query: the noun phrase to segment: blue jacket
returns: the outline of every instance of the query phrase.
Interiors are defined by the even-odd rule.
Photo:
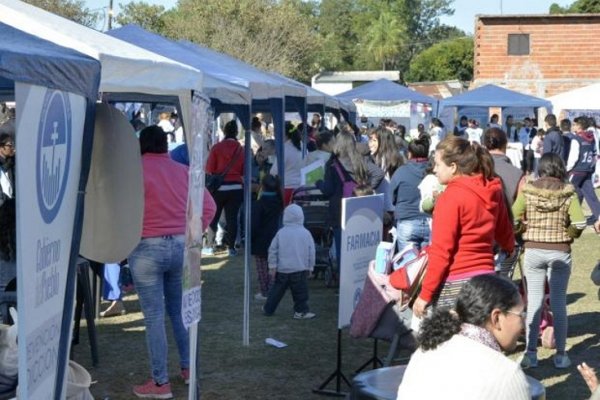
[[[391,197],[395,207],[394,215],[397,221],[423,218],[427,218],[430,216],[419,211],[419,204],[421,197],[418,187],[425,175],[425,172],[429,162],[424,158],[423,160],[409,160],[408,163],[397,169],[392,177],[389,188]]]

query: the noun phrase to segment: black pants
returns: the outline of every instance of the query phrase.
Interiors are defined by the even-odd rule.
[[[235,189],[233,190],[217,191],[212,194],[217,207],[215,216],[209,226],[207,238],[207,247],[214,247],[215,237],[219,221],[222,211],[225,211],[226,227],[226,234],[224,239],[229,249],[234,249],[238,226],[238,215],[243,199],[243,189]]]
[[[308,300],[309,296],[308,289],[308,278],[309,272],[305,270],[292,273],[282,273],[278,272],[269,292],[268,297],[263,309],[266,315],[270,315],[274,313],[279,303],[283,297],[288,287],[290,288],[294,305],[294,311],[300,313],[305,313],[309,311]]]

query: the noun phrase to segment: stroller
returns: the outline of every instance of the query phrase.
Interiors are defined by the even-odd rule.
[[[319,189],[314,186],[302,186],[294,190],[292,197],[292,203],[299,205],[303,209],[304,215],[304,225],[311,233],[315,242],[316,256],[316,263],[314,271],[316,277],[322,276],[327,287],[334,287],[337,281],[337,273],[335,272],[331,252],[333,241],[333,232],[327,221],[329,218],[329,201],[323,195]]]

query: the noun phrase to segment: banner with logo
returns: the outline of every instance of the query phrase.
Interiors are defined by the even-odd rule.
[[[338,330],[350,325],[350,319],[360,297],[368,271],[369,262],[375,258],[377,247],[382,239],[383,227],[382,219],[384,206],[383,194],[370,196],[347,198],[342,199],[341,235],[340,274],[340,282],[338,316]]]
[[[54,399],[56,374],[63,374],[67,371],[58,371],[59,344],[63,312],[73,313],[73,310],[64,310],[65,288],[71,248],[78,186],[80,177],[82,136],[86,107],[86,98],[70,93],[38,86],[16,83],[17,124],[16,135],[17,262],[18,301],[19,321],[18,331],[19,363],[19,399]]]
[[[410,118],[411,112],[411,102],[407,101],[378,101],[356,100],[355,103],[357,110],[357,116],[388,118],[401,117]]]
[[[212,115],[209,102],[199,94],[195,93],[192,102],[192,123],[191,130],[188,136],[188,147],[190,164],[189,173],[189,185],[186,236],[186,250],[184,255],[183,278],[183,291],[182,314],[184,325],[188,328],[193,324],[198,323],[201,318],[201,256],[203,232],[202,227],[203,198],[204,194],[204,168],[207,150],[206,145],[206,136],[209,131],[209,125],[212,120]]]

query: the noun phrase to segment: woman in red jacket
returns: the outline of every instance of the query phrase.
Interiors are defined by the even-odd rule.
[[[478,144],[471,145],[467,140],[457,137],[449,137],[437,145],[435,155],[435,173],[440,183],[448,186],[437,200],[433,215],[432,234],[428,268],[422,284],[422,289],[413,307],[414,315],[422,318],[428,305],[451,308],[462,285],[472,277],[477,275],[494,272],[493,246],[496,242],[505,251],[512,253],[514,249],[514,236],[512,226],[503,196],[502,182],[495,176],[493,160],[487,151]]]

